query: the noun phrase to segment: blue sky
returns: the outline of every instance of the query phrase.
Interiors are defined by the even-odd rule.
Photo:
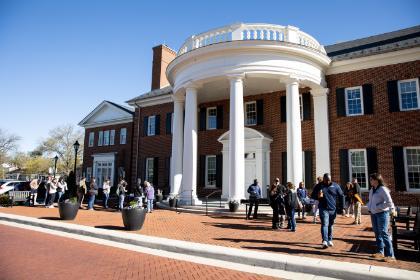
[[[1,109],[0,128],[21,136],[20,147],[21,151],[29,151],[35,148],[42,138],[46,137],[50,129],[67,123],[76,124],[104,99],[120,103],[150,90],[151,78],[152,46],[165,43],[176,51],[188,36],[217,27],[237,22],[260,22],[296,26],[315,37],[322,44],[326,45],[396,30],[420,24],[420,0],[384,1],[357,0],[353,1],[245,1],[163,1],[95,1],[91,0],[45,1],[0,0],[0,91]]]

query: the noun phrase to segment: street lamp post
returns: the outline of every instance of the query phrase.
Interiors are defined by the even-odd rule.
[[[56,169],[58,158],[57,154],[54,158],[54,165],[53,176],[55,179],[56,173]]]
[[[77,160],[77,156],[78,150],[80,146],[79,142],[76,139],[76,141],[73,145],[75,153],[74,171],[74,184],[75,182],[74,190],[76,190],[76,170]]]

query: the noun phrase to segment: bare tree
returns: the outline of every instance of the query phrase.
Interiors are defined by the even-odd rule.
[[[5,159],[8,153],[13,150],[17,148],[17,142],[21,139],[18,135],[10,134],[0,128],[0,163],[2,163]]]
[[[36,151],[47,154],[47,155],[52,157],[56,154],[59,158],[58,167],[62,169],[65,173],[69,173],[73,169],[74,159],[74,150],[73,145],[77,139],[81,145],[78,151],[78,162],[80,162],[82,158],[83,146],[83,140],[84,134],[82,130],[76,128],[70,124],[65,124],[67,125],[60,126],[50,130],[49,135],[37,148]]]

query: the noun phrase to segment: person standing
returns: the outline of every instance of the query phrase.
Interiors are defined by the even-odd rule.
[[[48,206],[48,201],[49,191],[51,184],[52,180],[52,176],[48,176],[47,180],[44,184],[45,192],[44,203],[43,201],[44,206]]]
[[[86,178],[84,177],[83,176],[79,182],[79,187],[77,191],[78,200],[79,208],[82,209],[83,204],[83,200],[85,195],[87,191]]]
[[[32,179],[30,183],[31,194],[31,198],[30,202],[32,206],[38,205],[37,204],[37,191],[39,186],[38,183],[38,179]]]
[[[148,213],[151,213],[153,210],[153,201],[155,198],[155,194],[154,187],[147,181],[144,182],[145,186],[145,190],[147,201],[147,209]]]
[[[108,203],[110,192],[111,187],[110,183],[110,179],[108,178],[104,181],[103,186],[103,207],[106,209],[108,209]]]
[[[290,231],[295,232],[296,230],[295,209],[298,208],[298,197],[295,188],[295,184],[294,186],[291,182],[287,182],[287,193],[285,197],[286,213],[287,211],[288,221],[288,227]]]
[[[352,181],[353,186],[354,190],[355,196],[357,195],[358,197],[359,198],[355,197],[354,209],[354,213],[355,217],[354,224],[356,224],[360,225],[361,223],[361,216],[362,200],[361,202],[362,197],[360,185],[358,183],[357,178],[353,178]]]
[[[313,200],[313,205],[312,209],[313,213],[313,223],[316,224],[317,217],[319,212],[318,206],[319,206],[318,194],[315,193],[315,189],[319,189],[319,187],[316,187],[322,183],[323,179],[320,175],[318,178],[317,176],[317,181],[313,188],[311,195],[311,199]]]
[[[343,201],[344,195],[339,185],[331,180],[331,177],[329,173],[325,173],[323,177],[323,182],[317,185],[312,193],[318,198],[319,202],[319,213],[321,221],[321,225],[322,247],[324,248],[333,247],[333,227],[337,212],[337,199]]]
[[[127,191],[126,186],[127,188],[127,182],[123,179],[125,178],[121,178],[119,183],[117,187],[118,196],[119,196],[118,210],[121,211],[122,211],[123,207],[124,207],[124,203],[125,197]]]
[[[134,198],[137,202],[137,205],[140,207],[142,207],[143,187],[142,189],[141,179],[139,177],[136,185],[134,189]]]
[[[253,217],[255,219],[257,219],[257,214],[258,210],[259,200],[261,197],[261,188],[258,184],[258,180],[256,179],[254,179],[254,183],[249,186],[247,191],[249,194],[249,201],[250,205],[249,206],[249,210],[247,214],[247,219],[251,219],[251,215],[253,206],[255,205],[255,207]]]
[[[86,210],[94,210],[94,204],[96,196],[98,193],[98,186],[96,182],[96,178],[94,177],[92,177],[90,184],[89,194],[88,209]]]
[[[298,206],[298,215],[299,219],[301,218],[301,214],[300,214],[302,211],[302,219],[305,219],[305,214],[306,206],[308,203],[308,195],[307,191],[305,187],[305,183],[304,182],[300,182],[299,184],[299,188],[297,190],[297,196],[302,205],[302,209],[301,210]]]
[[[273,183],[270,187],[268,191],[268,193],[270,201],[270,205],[273,210],[272,225],[272,229],[279,229],[279,216],[280,200],[284,199],[280,196],[280,183],[279,178],[276,178]]]
[[[61,197],[64,195],[67,190],[67,184],[63,177],[60,177],[58,182],[57,189],[57,201],[59,202],[61,201]]]
[[[372,187],[369,192],[369,201],[367,206],[371,216],[372,228],[375,234],[377,249],[379,251],[371,256],[377,259],[382,259],[383,257],[386,262],[394,262],[396,261],[391,240],[388,233],[389,219],[390,211],[392,216],[396,215],[395,207],[390,194],[390,190],[385,185],[382,175],[378,173],[374,173],[369,176],[370,183]]]
[[[345,217],[350,217],[350,211],[352,214],[352,218],[354,218],[354,189],[352,183],[348,182],[347,182],[344,190],[345,200],[343,215],[347,216]]]
[[[56,196],[57,184],[57,179],[55,178],[50,182],[49,187],[49,195],[48,204],[47,202],[46,208],[54,208],[54,201]]]

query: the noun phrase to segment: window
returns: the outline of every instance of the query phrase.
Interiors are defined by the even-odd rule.
[[[126,144],[127,128],[121,128],[120,133],[120,144]]]
[[[363,98],[362,87],[360,86],[358,87],[346,88],[345,91],[345,95],[346,115],[349,116],[353,116],[362,115],[364,114],[363,109]]]
[[[110,139],[109,143],[110,145],[114,145],[115,143],[115,130],[111,130],[110,133]]]
[[[110,145],[109,144],[109,138],[110,134],[109,130],[105,131],[104,132],[103,141],[103,145],[106,146]]]
[[[404,149],[405,166],[406,174],[406,185],[408,186],[408,190],[416,190],[420,191],[420,147],[408,147]]]
[[[147,135],[150,136],[154,136],[155,134],[155,116],[149,116],[148,119]]]
[[[300,114],[300,118],[302,122],[303,120],[303,99],[302,95],[299,95],[299,100]]]
[[[93,147],[94,145],[94,132],[90,132],[89,135],[89,141],[88,145],[89,147]]]
[[[206,157],[206,187],[215,187],[216,185],[216,156],[212,155],[210,155]]]
[[[256,102],[254,101],[250,102],[245,103],[245,125],[256,125],[257,123],[257,119]]]
[[[153,182],[154,176],[154,158],[147,158],[146,161],[146,173],[145,180],[149,182]]]
[[[366,150],[364,149],[351,149],[353,150],[349,150],[349,166],[350,178],[357,178],[359,184],[362,189],[367,189],[368,187],[367,180],[368,174],[367,165]]]
[[[98,144],[98,146],[102,146],[103,144],[103,131],[99,131]]]
[[[212,108],[207,108],[207,130],[217,129],[217,111],[216,107],[210,107]]]
[[[406,80],[398,81],[399,103],[400,101],[400,110],[403,111],[419,109],[419,98],[420,100],[419,92],[418,79],[413,79],[409,80]]]
[[[87,167],[86,170],[86,181],[90,182],[91,181],[92,173],[92,167]]]

